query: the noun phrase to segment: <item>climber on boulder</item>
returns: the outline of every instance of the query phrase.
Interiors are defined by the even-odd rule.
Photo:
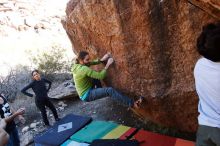
[[[92,101],[106,97],[109,97],[116,101],[121,103],[126,106],[130,108],[139,108],[142,102],[143,98],[142,96],[137,100],[135,101],[132,99],[128,97],[123,95],[113,88],[111,87],[95,88],[94,83],[94,79],[99,80],[101,80],[105,78],[107,73],[107,70],[109,67],[114,61],[110,54],[108,53],[104,55],[101,59],[90,61],[90,57],[88,52],[84,51],[80,51],[76,60],[76,62],[72,67],[71,72],[73,73],[73,77],[75,84],[76,89],[79,96],[82,101],[88,102]],[[89,66],[93,65],[97,65],[101,63],[106,62],[104,69],[100,71],[96,71],[90,68]]]

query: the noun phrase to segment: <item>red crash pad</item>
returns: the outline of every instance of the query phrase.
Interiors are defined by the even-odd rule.
[[[133,138],[136,140],[138,140],[140,142],[140,146],[175,146],[176,140],[176,138],[171,137],[162,135],[155,133],[142,130],[139,131],[135,134]]]
[[[181,139],[177,138],[176,141],[176,142],[175,146],[195,146],[195,143],[194,142]]]
[[[121,136],[120,137],[119,139],[125,140],[126,139],[132,134],[136,131],[136,128],[130,128],[128,131]]]
[[[138,131],[133,137],[133,139],[138,140],[140,144],[140,146],[194,146],[195,144],[194,142],[185,140],[178,138],[167,136],[151,132],[142,130]],[[122,137],[123,140],[126,137]]]

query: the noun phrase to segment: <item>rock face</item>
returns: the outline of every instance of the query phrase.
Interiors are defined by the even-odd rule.
[[[54,89],[50,91],[48,95],[49,95],[50,98],[59,99],[71,97],[78,97],[78,95],[76,91],[75,87],[72,82],[72,80],[68,80],[62,83]]]
[[[62,22],[74,47],[74,51],[87,50],[95,57],[100,56],[110,50],[116,62],[110,70],[106,81],[107,85],[111,86],[132,97],[140,95],[145,96],[145,103],[141,109],[136,112],[144,118],[166,126],[177,128],[184,131],[194,132],[197,127],[197,118],[198,114],[197,110],[198,98],[195,91],[193,75],[193,69],[196,61],[199,57],[196,51],[196,39],[201,30],[202,26],[210,22],[215,21],[211,16],[186,1],[178,1],[162,0],[158,1],[140,0],[128,0],[124,1],[112,0],[105,1],[95,0],[71,0],[67,6],[66,12],[67,18]]]
[[[189,0],[191,3],[199,7],[204,10],[208,13],[217,18],[218,19],[220,19],[220,1],[218,0]]]

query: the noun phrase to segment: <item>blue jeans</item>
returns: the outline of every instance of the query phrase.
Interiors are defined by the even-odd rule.
[[[109,97],[118,102],[121,103],[126,106],[132,107],[134,103],[134,100],[129,98],[129,97],[123,95],[114,89],[115,88],[109,87],[105,87],[107,88],[97,88],[90,90],[90,91],[87,98],[84,100],[88,102],[92,101],[106,97]]]
[[[10,137],[9,136],[9,141],[7,145],[8,146],[20,146],[20,142],[18,132],[16,126],[14,129],[9,132],[11,133],[8,133]]]

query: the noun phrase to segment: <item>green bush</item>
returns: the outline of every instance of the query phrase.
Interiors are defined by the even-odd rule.
[[[65,57],[65,50],[56,46],[54,47],[48,51],[34,53],[34,56],[33,53],[29,53],[30,59],[33,64],[33,66],[42,72],[46,75],[57,73],[59,73],[70,72],[70,68],[71,68],[72,61]]]

